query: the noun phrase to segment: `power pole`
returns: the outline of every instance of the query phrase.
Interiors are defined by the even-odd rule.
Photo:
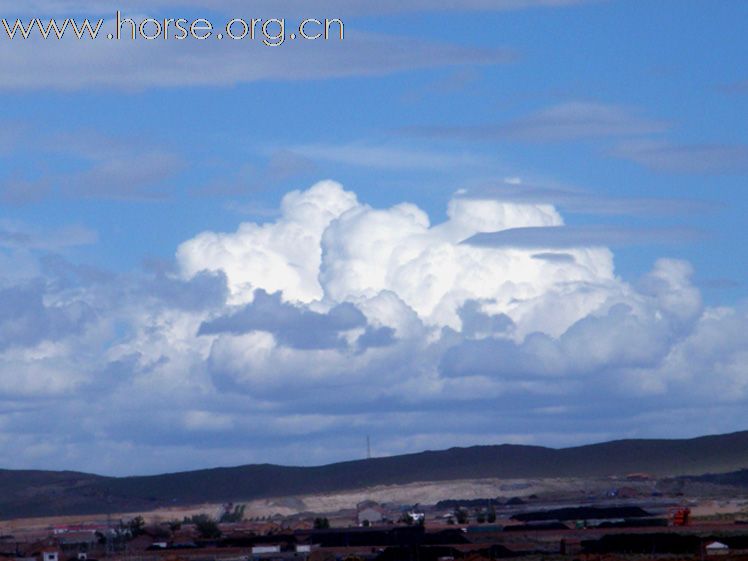
[[[107,522],[106,524],[107,528],[106,532],[105,549],[105,557],[111,557],[114,553],[114,547],[112,521],[112,497],[109,493],[106,500],[107,504]]]
[[[108,557],[112,556],[114,552],[114,546],[112,533],[113,531],[112,527],[112,523],[111,510],[107,514],[107,526],[105,546],[105,556]]]

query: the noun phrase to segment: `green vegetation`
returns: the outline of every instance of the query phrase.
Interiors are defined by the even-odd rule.
[[[194,524],[199,533],[201,538],[206,539],[216,539],[221,537],[222,533],[216,521],[206,514],[198,514],[191,517],[185,517],[183,522],[186,524]]]
[[[468,511],[462,508],[459,508],[454,512],[454,516],[458,524],[466,524],[468,521]]]
[[[228,523],[241,522],[244,518],[244,514],[246,505],[237,505],[231,510],[224,512],[220,519],[220,523]]]
[[[127,526],[130,534],[133,538],[143,534],[145,526],[145,519],[141,516],[137,516],[130,520]]]
[[[315,518],[314,523],[314,528],[317,529],[329,529],[330,527],[329,519],[320,517],[321,518]]]
[[[196,526],[201,538],[208,539],[215,539],[221,537],[222,533],[218,525],[214,520],[210,519],[199,521]]]

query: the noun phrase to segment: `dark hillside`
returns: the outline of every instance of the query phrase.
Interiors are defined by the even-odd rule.
[[[479,446],[346,462],[315,467],[288,467],[265,464],[228,468],[219,468],[152,476],[113,478],[70,472],[0,471],[0,516],[7,517],[120,512],[148,509],[167,505],[248,500],[257,498],[337,491],[378,485],[474,478],[493,478],[594,477],[644,472],[659,476],[676,476],[725,473],[748,468],[748,431],[686,440],[626,440],[562,449],[515,445]]]

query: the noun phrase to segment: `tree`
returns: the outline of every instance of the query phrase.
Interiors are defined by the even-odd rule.
[[[495,509],[492,505],[487,514],[486,519],[488,523],[492,523],[496,522],[496,518],[497,518]]]
[[[329,520],[325,517],[318,517],[320,518],[315,518],[314,523],[314,528],[317,529],[329,529],[330,525]]]
[[[231,507],[233,505],[227,505],[228,507],[221,517],[220,522],[230,523],[233,522],[241,522],[244,518],[244,514],[246,505],[235,505],[232,510]]]
[[[145,519],[141,516],[137,516],[130,520],[128,524],[128,528],[131,536],[136,537],[142,534],[144,530],[145,524]]]
[[[465,509],[461,508],[458,508],[455,512],[454,514],[458,524],[466,524],[468,521],[468,513]]]
[[[190,517],[185,517],[183,521],[184,524],[194,524],[199,533],[201,538],[206,539],[214,539],[219,538],[222,534],[217,522],[208,515],[203,513],[197,514]]]
[[[155,524],[145,529],[145,533],[147,533],[154,538],[159,539],[166,539],[171,536],[171,532],[169,527],[162,524]]]
[[[202,519],[196,523],[196,528],[199,533],[201,538],[206,539],[215,539],[221,537],[222,533],[218,525],[215,521],[208,517]]]

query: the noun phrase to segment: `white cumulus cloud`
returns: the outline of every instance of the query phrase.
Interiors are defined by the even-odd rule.
[[[355,195],[336,183],[326,180],[303,192],[292,192],[283,199],[281,218],[269,224],[243,223],[234,234],[205,232],[181,245],[176,256],[184,274],[188,277],[204,269],[226,273],[234,302],[250,302],[256,289],[281,293],[286,301],[327,306],[347,302],[362,305],[384,293],[393,293],[427,325],[460,328],[459,310],[469,300],[480,300],[488,311],[509,315],[521,334],[533,329],[558,334],[624,289],[614,276],[612,253],[604,248],[565,248],[566,259],[537,259],[538,249],[475,247],[462,243],[477,233],[536,227],[563,226],[563,220],[553,206],[458,198],[450,202],[447,221],[432,226],[428,215],[414,204],[402,203],[388,209],[375,209],[358,201]],[[379,323],[397,328],[397,318],[371,317]],[[548,294],[571,303],[560,307],[548,301]]]
[[[61,260],[42,259],[18,277],[11,260],[0,262],[0,446],[10,466],[79,469],[109,473],[151,472],[252,462],[317,463],[354,458],[365,434],[373,434],[378,454],[427,448],[500,442],[509,435],[524,442],[561,445],[628,436],[688,436],[704,431],[699,421],[673,423],[673,419],[703,419],[688,412],[720,412],[710,417],[709,431],[731,431],[745,425],[748,400],[747,306],[712,308],[704,305],[687,262],[660,258],[641,279],[625,280],[615,274],[613,252],[578,235],[561,249],[550,238],[568,228],[553,205],[463,194],[448,203],[446,219],[438,223],[412,202],[375,209],[332,180],[285,195],[277,218],[264,223],[244,222],[233,233],[204,232],[178,246],[175,272],[103,274]],[[474,236],[519,229],[542,229],[537,246],[464,243]]]

